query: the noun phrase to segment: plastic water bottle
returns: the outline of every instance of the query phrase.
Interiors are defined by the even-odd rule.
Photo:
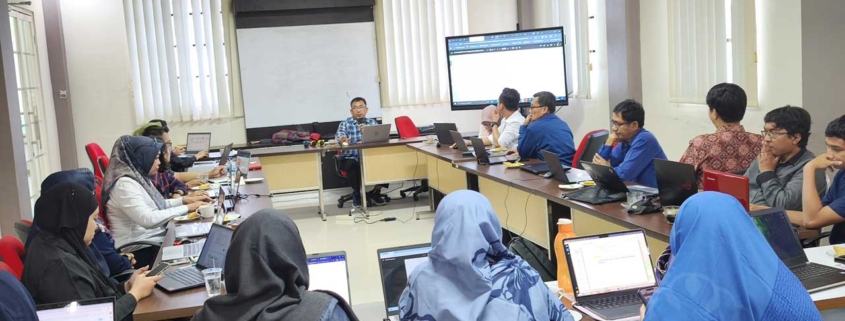
[[[557,259],[557,281],[559,289],[565,293],[573,293],[573,287],[571,281],[570,274],[565,252],[563,246],[563,240],[569,238],[575,237],[572,221],[569,219],[559,219],[557,224],[558,228],[558,232],[555,238],[554,248]]]

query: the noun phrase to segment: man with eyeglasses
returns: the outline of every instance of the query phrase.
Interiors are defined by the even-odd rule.
[[[165,146],[159,158],[161,163],[159,172],[151,178],[155,186],[162,194],[166,198],[174,198],[187,195],[207,195],[204,193],[188,193],[187,188],[192,188],[206,183],[198,178],[202,175],[197,173],[179,172],[173,172],[172,166],[174,158],[172,153],[174,149],[169,130],[160,120],[154,120],[142,126],[133,133],[134,136],[141,136],[153,138],[163,142]],[[210,178],[216,178],[224,176],[226,171],[224,166],[217,166],[205,174]]]
[[[802,211],[802,189],[805,165],[814,159],[815,155],[806,148],[810,136],[811,120],[810,114],[802,108],[788,105],[774,110],[767,113],[764,118],[764,129],[761,133],[764,137],[760,154],[744,175],[749,178],[749,186],[751,210],[758,210],[770,207],[779,207],[787,210]],[[819,195],[823,195],[825,190],[825,180],[823,171],[814,172],[816,179],[816,191]]]
[[[544,91],[533,94],[529,113],[519,130],[519,135],[516,153],[523,159],[535,159],[544,160],[541,150],[545,150],[556,154],[562,164],[572,164],[573,159],[576,152],[572,133],[570,128],[566,122],[556,116],[555,111],[556,96],[550,92]],[[513,149],[508,154],[514,154]]]
[[[657,187],[656,174],[653,162],[655,158],[666,160],[666,156],[655,136],[644,128],[644,122],[645,114],[643,106],[635,100],[627,99],[614,107],[612,118],[612,128],[605,143],[594,157],[593,162],[597,164],[613,167],[621,179],[652,187]]]
[[[377,120],[366,117],[368,111],[366,99],[360,97],[356,97],[350,101],[351,110],[351,117],[340,123],[335,136],[338,143],[352,145],[360,143],[362,139],[362,130],[365,126],[374,125],[378,125]],[[347,180],[353,190],[353,206],[357,207],[361,206],[361,177],[359,157],[359,150],[355,149],[344,149],[339,158],[340,168],[347,173]],[[381,188],[387,186],[382,184],[376,186],[372,191],[367,193],[368,203],[376,205],[383,205],[387,203],[381,195]]]

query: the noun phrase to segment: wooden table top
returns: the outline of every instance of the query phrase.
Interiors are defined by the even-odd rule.
[[[338,145],[332,146],[327,146],[323,148],[313,147],[306,148],[301,145],[256,148],[246,149],[252,152],[252,156],[270,156],[291,155],[309,153],[319,153],[336,152],[339,150],[358,150],[372,148],[399,146],[426,141],[426,137],[414,137],[416,138],[396,139],[391,139],[385,142],[376,143],[358,144],[342,147]]]
[[[408,147],[417,151],[436,158],[451,163],[476,162],[475,157],[464,157],[462,152],[456,149],[453,149],[447,146],[442,146],[439,148],[434,144],[428,144],[424,142],[408,144]]]
[[[640,228],[664,236],[668,239],[672,226],[666,222],[661,212],[642,215],[630,215],[618,202],[600,205],[593,205],[560,197],[567,193],[558,187],[563,183],[554,179],[546,179],[518,169],[509,169],[502,165],[480,165],[476,163],[462,163],[457,165],[458,168],[475,175],[496,181],[503,184],[528,192],[564,206],[601,217],[606,217],[621,224],[631,226],[631,228]],[[537,163],[536,159],[525,163]]]
[[[204,303],[208,297],[204,286],[192,289],[169,294],[155,287],[152,294],[138,303],[134,313],[134,320],[138,321],[149,320],[158,320],[191,317]],[[235,205],[235,212],[242,216],[241,220],[246,218],[260,210],[273,207],[271,198],[269,196],[269,188],[266,180],[259,183],[241,185],[239,189],[240,193],[254,195],[252,194],[262,195],[261,197],[251,196],[246,199],[239,200]],[[173,244],[175,237],[173,227],[175,223],[171,221],[168,225],[167,233],[163,244]],[[250,178],[264,177],[263,172],[259,170],[248,173]],[[160,262],[161,256],[161,250],[157,256],[156,263]],[[203,219],[204,222],[210,222],[212,219]],[[174,268],[185,267],[183,265]]]

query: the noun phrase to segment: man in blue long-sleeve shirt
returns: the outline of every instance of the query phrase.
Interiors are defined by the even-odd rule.
[[[602,165],[613,167],[622,180],[635,182],[643,185],[657,187],[655,168],[653,162],[654,158],[663,159],[668,159],[659,143],[653,134],[643,128],[645,115],[643,106],[634,100],[628,99],[614,107],[612,119],[612,129],[604,146],[602,146],[592,162]],[[616,148],[612,146],[617,143]]]
[[[543,160],[541,149],[557,154],[562,164],[571,164],[576,150],[574,145],[573,136],[568,124],[555,115],[555,95],[549,92],[545,91],[534,94],[531,104],[529,114],[520,128],[517,152],[522,159],[538,159]]]

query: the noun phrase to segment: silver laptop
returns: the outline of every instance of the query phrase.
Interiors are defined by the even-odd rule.
[[[323,290],[330,291],[337,294],[343,298],[348,304],[352,304],[350,292],[349,278],[347,260],[347,256],[345,251],[309,254],[307,258],[309,277],[309,290]]]
[[[616,320],[639,316],[639,310],[643,302],[637,293],[639,289],[657,286],[651,258],[644,231],[640,230],[627,231],[566,239],[563,242],[576,302],[575,307],[587,313],[598,316],[605,320]]]
[[[187,157],[194,156],[202,150],[209,151],[211,146],[211,133],[188,133],[187,136],[186,152],[178,156]]]
[[[194,257],[199,256],[204,244],[207,239],[203,239],[196,242],[188,244],[173,246],[162,247],[162,261],[168,261],[177,260],[185,258]]]
[[[210,221],[205,223],[196,223],[186,224],[180,225],[175,227],[175,238],[183,238],[200,236],[207,235],[211,228],[212,224]]]
[[[416,267],[427,261],[428,254],[431,249],[431,245],[427,243],[400,247],[381,249],[377,251],[380,273],[382,284],[386,314],[389,320],[394,321],[399,321],[399,299],[407,284],[410,275]]]
[[[94,320],[115,320],[114,305],[114,297],[92,299],[67,302],[46,304],[36,306],[36,312],[39,320],[49,321]]]
[[[381,124],[375,125],[364,126],[362,130],[362,139],[361,143],[379,143],[388,141],[391,128],[391,124]]]

